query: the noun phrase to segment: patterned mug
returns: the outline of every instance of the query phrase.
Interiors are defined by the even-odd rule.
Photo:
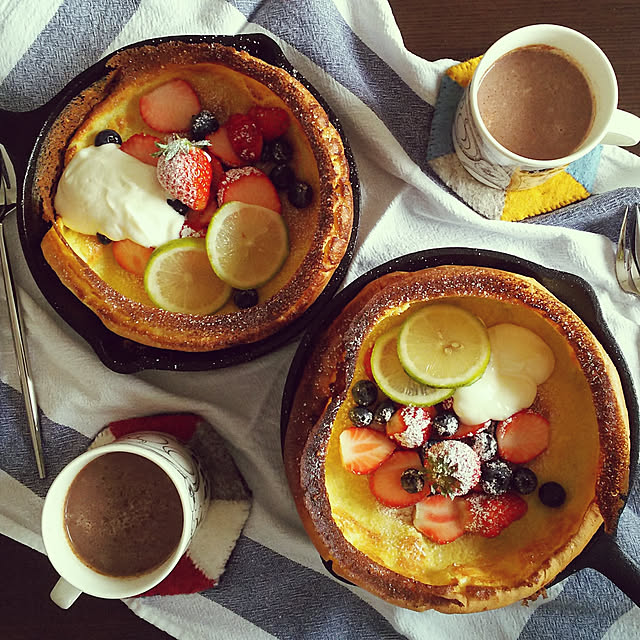
[[[540,24],[521,28],[507,34],[494,43],[482,57],[458,105],[453,124],[452,134],[455,151],[462,165],[474,178],[490,187],[510,190],[527,189],[537,186],[594,149],[599,143],[626,146],[636,145],[640,140],[640,118],[617,108],[618,90],[615,74],[610,62],[600,48],[583,34],[563,26]],[[478,102],[478,89],[486,73],[501,56],[515,49],[540,44],[557,48],[579,63],[581,70],[588,80],[594,98],[595,112],[592,125],[586,137],[577,149],[565,157],[551,160],[540,160],[523,157],[507,149],[491,135],[480,114]]]
[[[166,433],[147,431],[126,435],[109,444],[90,449],[69,463],[54,480],[45,499],[42,515],[42,533],[44,545],[50,561],[60,576],[51,593],[51,599],[62,608],[69,608],[82,592],[98,597],[119,599],[141,594],[157,585],[171,572],[187,549],[195,533],[199,523],[203,521],[208,507],[209,492],[206,480],[198,462],[187,447]],[[105,575],[86,564],[77,556],[69,539],[65,517],[65,506],[69,488],[80,472],[91,462],[102,456],[116,452],[132,453],[154,463],[165,472],[176,488],[182,509],[182,530],[178,544],[163,563],[144,574],[126,577]]]

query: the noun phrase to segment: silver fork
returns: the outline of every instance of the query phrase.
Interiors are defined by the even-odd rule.
[[[635,210],[635,216],[633,222],[633,230],[631,242],[628,243],[629,206],[626,207],[621,227],[617,246],[615,262],[616,276],[621,287],[625,291],[633,294],[640,295],[640,229],[638,225],[638,218],[640,214],[639,206],[636,203]]]
[[[24,396],[27,418],[38,471],[40,478],[45,478],[45,470],[38,409],[33,381],[31,373],[24,340],[24,330],[9,260],[3,225],[5,219],[16,207],[17,191],[15,173],[9,157],[4,147],[0,143],[0,257],[13,339],[22,391]]]

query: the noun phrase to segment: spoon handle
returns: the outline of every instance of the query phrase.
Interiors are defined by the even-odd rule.
[[[20,380],[25,402],[26,411],[37,468],[40,478],[45,478],[45,469],[38,410],[33,382],[26,350],[23,338],[23,325],[21,319],[18,302],[13,281],[13,277],[8,257],[3,225],[0,221],[0,256],[10,321]]]

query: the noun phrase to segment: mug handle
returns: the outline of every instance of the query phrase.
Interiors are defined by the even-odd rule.
[[[62,578],[60,578],[50,593],[51,600],[62,609],[68,609],[76,600],[82,592]]]
[[[640,118],[634,114],[618,109],[616,109],[609,123],[607,132],[602,140],[602,144],[610,144],[620,146],[632,146],[636,144],[640,141]]]

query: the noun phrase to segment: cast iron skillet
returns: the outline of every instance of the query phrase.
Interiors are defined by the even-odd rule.
[[[342,138],[349,166],[354,202],[353,227],[346,253],[320,296],[300,317],[276,333],[261,341],[216,351],[192,353],[149,347],[121,337],[107,329],[93,312],[76,298],[60,281],[41,254],[40,243],[50,225],[43,220],[34,187],[38,157],[47,134],[66,105],[85,89],[106,75],[106,64],[113,54],[104,58],[70,81],[60,93],[43,106],[31,112],[17,113],[0,110],[0,119],[4,125],[0,135],[15,166],[19,184],[18,201],[18,226],[24,254],[32,274],[43,295],[61,317],[90,344],[102,362],[112,370],[121,373],[131,373],[145,369],[159,369],[193,371],[215,369],[248,361],[272,351],[293,340],[307,325],[311,319],[331,298],[342,282],[352,258],[358,229],[360,191],[355,161],[339,121],[318,92],[292,67],[277,44],[264,34],[243,34],[234,36],[173,36],[152,39],[129,45],[121,50],[170,41],[194,43],[218,43],[235,47],[293,74],[314,96],[323,107]]]
[[[300,378],[317,336],[334,320],[341,311],[369,282],[393,271],[416,271],[425,268],[451,264],[482,266],[506,270],[534,278],[574,311],[586,324],[605,349],[619,372],[629,415],[631,438],[630,475],[630,488],[634,484],[638,459],[638,437],[640,426],[638,411],[638,401],[628,367],[617,344],[606,326],[594,292],[590,285],[577,276],[549,269],[515,256],[492,251],[466,248],[444,248],[423,251],[396,258],[365,273],[339,293],[313,320],[302,339],[294,357],[286,380],[281,407],[281,440],[283,445],[291,409]],[[635,604],[640,606],[640,569],[622,550],[616,542],[615,535],[608,535],[601,526],[585,549],[553,580],[552,585],[585,568],[593,568],[607,577],[623,591]],[[322,561],[330,573],[344,582],[348,582],[331,570],[331,561]]]

